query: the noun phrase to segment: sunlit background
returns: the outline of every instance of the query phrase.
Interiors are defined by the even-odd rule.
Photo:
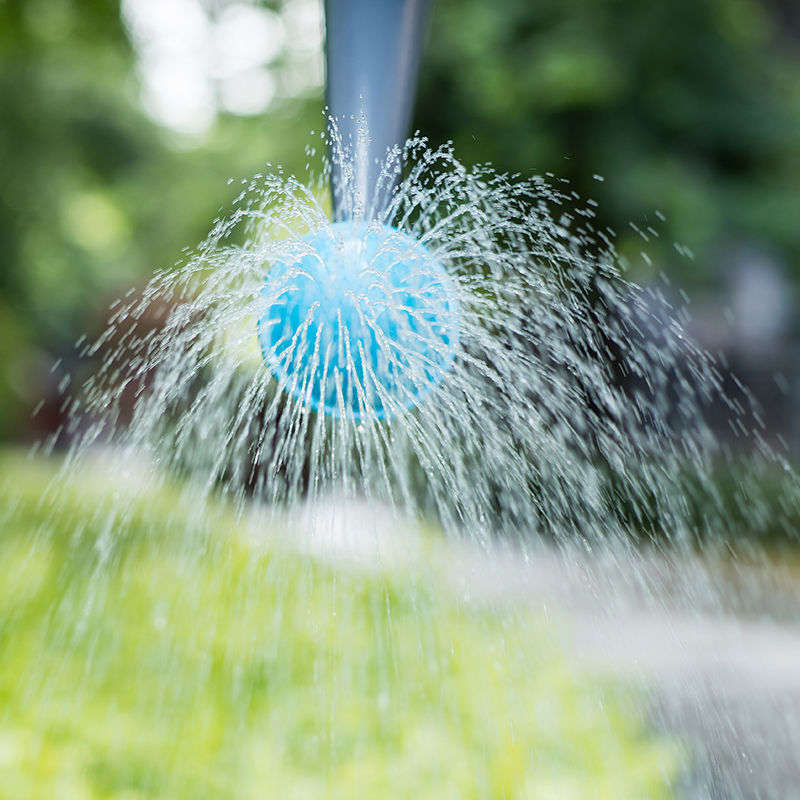
[[[141,103],[154,120],[177,132],[201,137],[209,132],[220,113],[250,116],[265,114],[275,102],[294,99],[305,92],[318,93],[323,80],[323,22],[319,3],[314,0],[292,0],[275,9],[246,3],[205,3],[198,0],[126,0],[122,5],[122,16],[136,53],[136,71],[141,84]]]
[[[451,138],[465,163],[490,161],[508,172],[548,172],[571,180],[577,194],[598,204],[600,221],[614,230],[633,279],[648,284],[667,274],[676,303],[690,297],[694,334],[702,344],[725,353],[758,388],[778,435],[798,445],[791,409],[795,391],[796,282],[800,271],[800,20],[793,4],[776,0],[678,0],[667,5],[635,2],[439,0],[434,6],[425,51],[414,125],[437,143]],[[53,422],[30,419],[40,397],[51,395],[71,364],[76,337],[100,328],[108,302],[201,240],[212,219],[235,195],[225,181],[261,171],[268,160],[302,174],[311,132],[322,127],[324,68],[322,6],[317,0],[255,3],[218,0],[133,0],[81,3],[70,0],[3,0],[0,4],[0,352],[0,430],[5,438],[30,439]]]

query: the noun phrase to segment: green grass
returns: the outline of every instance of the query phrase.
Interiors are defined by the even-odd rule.
[[[234,517],[220,505],[192,521],[192,506],[168,489],[142,496],[111,490],[112,482],[79,475],[51,500],[52,465],[10,454],[1,456],[0,527],[0,798],[125,798],[458,798],[635,799],[669,797],[667,785],[677,766],[676,748],[648,737],[617,694],[576,674],[554,645],[540,619],[518,610],[492,613],[457,602],[437,581],[436,566],[369,572],[335,568],[284,549],[247,544]]]

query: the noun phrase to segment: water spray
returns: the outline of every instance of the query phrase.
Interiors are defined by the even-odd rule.
[[[419,134],[406,140],[425,7],[416,0],[328,1],[328,97],[335,128],[321,173],[295,177],[276,168],[244,181],[232,211],[215,222],[206,240],[176,268],[158,272],[144,291],[116,305],[110,328],[86,351],[108,353],[69,412],[76,456],[114,429],[115,445],[132,457],[151,452],[160,466],[247,507],[252,498],[275,510],[335,495],[381,502],[409,517],[435,519],[451,536],[629,542],[630,532],[668,531],[673,542],[724,535],[730,520],[708,476],[721,453],[703,411],[723,383],[713,359],[693,345],[669,299],[631,283],[615,248],[613,232],[599,226],[595,210],[560,180],[498,173],[489,165],[464,166],[449,143],[434,148]],[[728,399],[732,427],[746,432],[745,403]],[[160,330],[148,331],[141,323],[161,307],[171,308]],[[334,213],[323,196],[329,180]]]
[[[454,283],[441,263],[420,241],[392,226],[390,206],[397,175],[391,171],[392,157],[407,136],[415,90],[423,29],[429,0],[326,0],[327,95],[333,153],[330,178],[334,223],[313,230],[301,241],[293,261],[273,263],[262,293],[267,311],[259,319],[259,337],[263,355],[282,387],[317,409],[335,417],[382,418],[416,405],[445,375],[454,358],[457,333],[458,305]]]

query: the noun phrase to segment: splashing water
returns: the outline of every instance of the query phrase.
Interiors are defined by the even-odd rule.
[[[69,422],[48,444],[69,443],[66,474],[99,445],[113,444],[117,464],[148,464],[145,478],[138,474],[131,498],[117,475],[112,502],[88,501],[97,532],[90,559],[82,550],[85,528],[77,524],[68,545],[90,564],[90,577],[56,606],[49,640],[80,644],[87,662],[100,659],[100,685],[117,649],[96,639],[107,605],[123,620],[129,587],[143,580],[124,532],[147,512],[154,483],[159,491],[180,475],[180,503],[166,493],[188,521],[182,529],[178,555],[162,543],[136,542],[154,576],[144,595],[159,631],[146,637],[160,671],[152,687],[155,702],[143,682],[145,717],[175,741],[195,732],[194,717],[179,716],[187,697],[229,698],[233,724],[243,731],[255,697],[274,745],[276,765],[286,758],[287,730],[296,731],[310,753],[294,765],[335,763],[340,748],[361,765],[359,753],[384,741],[373,731],[406,725],[407,687],[388,691],[398,679],[434,670],[431,689],[422,678],[411,678],[427,725],[439,709],[449,746],[459,739],[467,717],[448,709],[450,681],[470,664],[477,689],[465,692],[483,721],[492,713],[510,743],[522,729],[546,718],[548,731],[528,734],[535,749],[551,735],[550,714],[533,713],[535,657],[521,648],[528,623],[498,626],[502,657],[475,635],[472,652],[459,661],[456,629],[440,628],[441,614],[416,587],[407,596],[379,584],[359,584],[290,559],[241,562],[212,523],[215,496],[224,494],[244,516],[255,508],[270,516],[335,497],[356,508],[387,504],[400,519],[435,519],[450,537],[518,543],[513,567],[484,562],[469,573],[499,586],[521,576],[518,554],[531,557],[536,573],[525,589],[564,579],[560,592],[578,587],[613,617],[627,591],[637,612],[662,600],[678,584],[673,571],[657,560],[654,567],[630,545],[644,537],[684,555],[699,541],[723,541],[733,524],[756,532],[797,508],[796,480],[784,460],[766,444],[745,391],[732,397],[715,362],[683,333],[686,317],[656,291],[629,282],[614,247],[614,233],[597,225],[593,206],[552,177],[499,174],[487,165],[466,169],[448,145],[432,149],[422,137],[390,154],[372,199],[356,193],[353,155],[333,135],[335,189],[347,222],[330,222],[324,198],[331,165],[302,182],[276,168],[245,182],[231,212],[181,265],[159,272],[144,290],[115,305],[109,327],[83,354],[98,357],[98,369],[68,402]],[[743,467],[733,495],[720,492],[715,475],[729,455],[704,417],[710,403],[726,406],[730,425],[755,454],[756,469],[777,465],[788,476],[781,495],[762,496]],[[587,589],[563,564],[552,571],[544,548],[532,547],[546,538],[601,565],[625,554],[609,572],[613,590]],[[483,728],[475,736],[481,755],[465,757],[481,789],[475,796],[519,796],[501,780],[488,792],[492,766]],[[681,610],[695,611],[712,596],[702,568],[693,563],[681,588]],[[292,695],[283,716],[266,674],[321,711],[309,725],[324,734],[309,736]],[[376,682],[361,663],[355,666],[341,657],[354,640],[367,652]],[[639,774],[611,768],[609,796],[650,796],[645,788],[627,792],[612,780]],[[359,691],[370,724],[359,728],[348,704]],[[481,684],[491,684],[511,705],[501,714]],[[187,631],[169,621],[168,609],[182,609]],[[552,729],[557,750],[566,742],[568,725]],[[470,579],[469,592],[491,594],[492,588]],[[45,666],[30,697],[51,681]],[[415,780],[424,742],[409,763]],[[300,646],[282,616],[300,626]],[[302,670],[313,650],[313,679]],[[516,751],[499,744],[503,758]],[[375,198],[392,197],[381,209]]]
[[[378,499],[412,516],[433,516],[448,530],[483,539],[492,536],[625,539],[632,529],[651,535],[662,529],[675,541],[690,541],[725,527],[728,519],[707,477],[720,450],[704,421],[704,403],[722,395],[718,368],[683,334],[683,318],[657,293],[626,281],[609,231],[594,229],[592,208],[576,209],[576,196],[543,179],[497,174],[488,166],[465,169],[448,145],[434,150],[418,137],[388,159],[378,190],[405,172],[383,212],[353,206],[353,222],[331,223],[320,200],[328,171],[305,184],[276,170],[247,182],[230,216],[217,222],[208,239],[182,266],[158,273],[142,296],[118,307],[99,344],[109,352],[74,409],[72,431],[95,420],[73,443],[73,455],[113,431],[117,447],[153,457],[210,491],[219,488],[241,503],[252,497],[273,507],[332,494]],[[162,329],[141,333],[140,320],[155,306],[166,309]],[[743,403],[727,400],[733,422],[747,414]],[[757,447],[767,450],[758,433],[748,432]],[[337,192],[349,192],[347,169]],[[131,422],[119,431],[124,405]],[[699,494],[705,513],[696,514]]]

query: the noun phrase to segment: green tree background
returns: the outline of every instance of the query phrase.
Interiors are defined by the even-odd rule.
[[[639,220],[659,209],[668,217],[662,247],[652,247],[660,257],[660,266],[694,289],[711,288],[709,264],[716,248],[727,238],[753,239],[776,247],[798,273],[800,260],[800,48],[789,10],[763,0],[674,0],[668,3],[641,3],[630,0],[554,0],[486,2],[482,0],[444,0],[437,5],[421,87],[418,122],[434,139],[453,138],[463,159],[490,160],[504,170],[550,172],[570,179],[581,194],[599,200],[602,219],[623,235],[628,220]],[[674,240],[686,245],[697,255],[689,265],[669,252]],[[623,236],[622,250],[640,251],[640,241],[626,248]],[[606,179],[601,185],[591,179],[597,173]]]
[[[713,290],[717,252],[727,240],[755,241],[775,251],[796,277],[800,275],[800,24],[791,4],[764,0],[679,0],[658,4],[619,0],[437,0],[432,12],[414,124],[435,142],[452,139],[465,163],[491,161],[504,171],[552,172],[571,180],[579,194],[598,200],[602,221],[620,231],[620,251],[630,254],[633,274],[646,281],[654,269],[662,269],[696,292]],[[184,247],[196,244],[236,191],[225,179],[251,175],[270,161],[300,173],[307,159],[304,147],[322,121],[323,93],[320,84],[277,99],[264,114],[220,114],[204,136],[183,136],[152,120],[141,103],[136,48],[115,0],[0,0],[0,437],[26,437],[31,409],[46,387],[53,359],[69,358],[75,338],[98,324],[108,304],[130,285],[141,285],[155,268],[175,262]],[[666,216],[661,239],[649,247],[656,266],[647,267],[626,221],[653,220],[656,208]],[[225,0],[207,0],[201,5],[210,16],[223,12]],[[677,240],[696,254],[692,261],[678,257],[671,244]],[[265,4],[277,12],[290,0]]]

